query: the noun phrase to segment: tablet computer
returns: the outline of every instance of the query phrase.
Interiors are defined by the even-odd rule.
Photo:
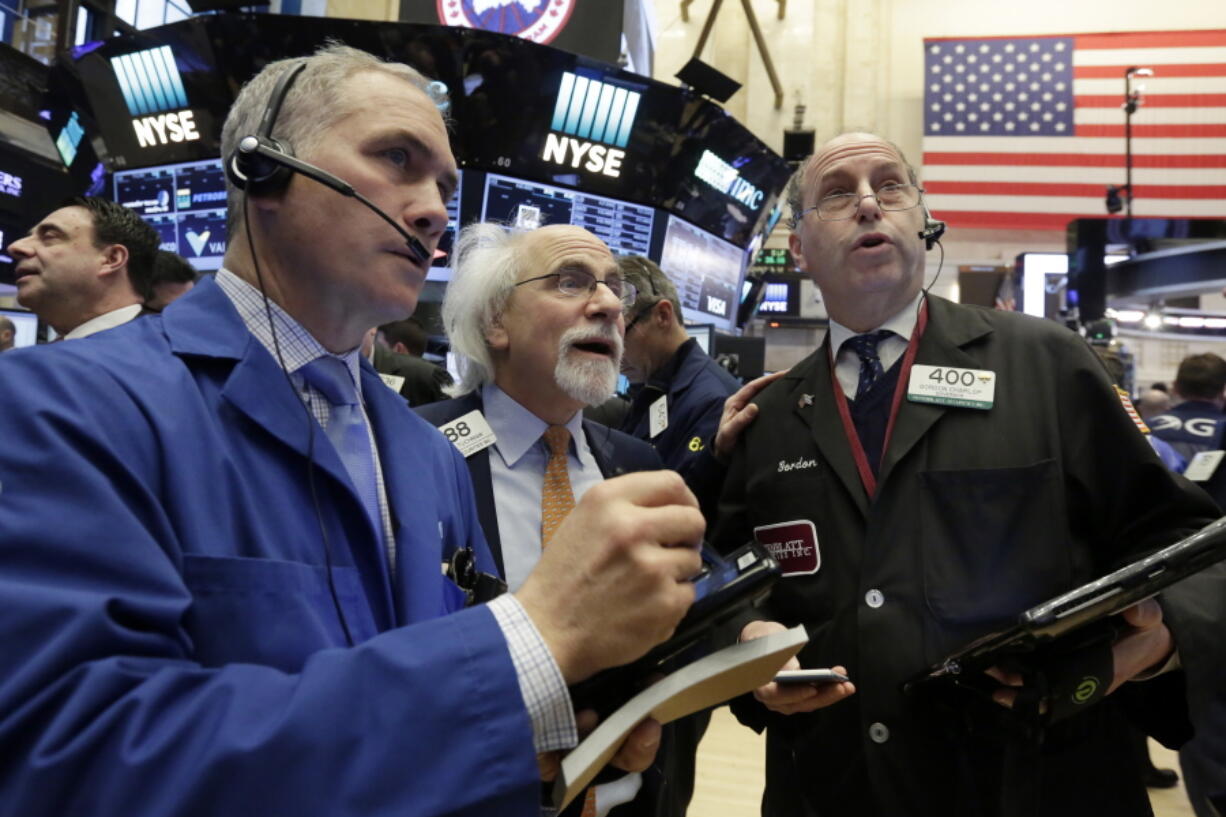
[[[980,672],[1013,656],[1037,651],[1060,640],[1074,637],[1134,604],[1155,595],[1171,585],[1226,558],[1226,516],[1184,539],[1132,562],[1119,569],[1022,612],[1011,627],[984,636],[956,651],[906,683],[908,689],[920,683],[942,679],[954,679]]]

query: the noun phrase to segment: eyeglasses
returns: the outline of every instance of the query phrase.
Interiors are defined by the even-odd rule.
[[[824,197],[816,204],[801,211],[796,217],[797,223],[808,213],[816,211],[819,219],[825,221],[847,220],[853,217],[858,210],[861,201],[865,198],[872,197],[876,199],[878,207],[884,211],[901,211],[914,208],[920,203],[921,195],[926,191],[911,184],[887,184],[873,193],[861,195],[852,193],[836,194]]]
[[[597,284],[604,284],[623,306],[628,307],[634,304],[638,294],[635,286],[619,277],[610,277],[604,280],[598,279],[586,270],[572,269],[538,276],[515,283],[516,287],[533,282],[550,278],[557,278],[557,290],[562,294],[569,297],[590,297],[595,292]]]

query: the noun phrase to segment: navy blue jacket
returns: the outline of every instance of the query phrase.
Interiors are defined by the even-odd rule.
[[[1197,453],[1210,450],[1220,450],[1226,447],[1226,414],[1209,401],[1188,400],[1159,415],[1149,418],[1146,422],[1154,436],[1169,443],[1189,464]],[[1226,508],[1226,466],[1220,465],[1208,481],[1199,483],[1214,499],[1220,507]]]
[[[668,468],[678,471],[689,482],[690,472],[703,458],[699,455],[711,441],[717,431],[725,400],[740,387],[740,382],[699,348],[695,340],[691,339],[681,345],[670,360],[642,386],[620,428],[624,432],[652,444]],[[662,395],[667,395],[668,427],[654,438],[650,437],[648,409]]]

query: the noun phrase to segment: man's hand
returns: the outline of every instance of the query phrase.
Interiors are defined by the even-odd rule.
[[[765,387],[787,373],[787,369],[751,380],[726,400],[714,443],[715,449],[714,454],[721,461],[727,461],[741,433],[751,423],[758,413],[758,406],[751,402]]]
[[[701,569],[698,547],[705,527],[695,499],[675,471],[634,473],[608,480],[591,488],[558,529],[535,569],[515,594],[545,640],[567,684],[572,685],[603,669],[629,663],[669,637],[694,599],[694,588],[689,579]]]
[[[1112,645],[1113,679],[1107,694],[1115,691],[1120,685],[1142,673],[1166,662],[1173,652],[1174,644],[1170,631],[1164,623],[1161,608],[1155,600],[1147,599],[1122,611],[1121,615],[1130,629]],[[1005,671],[997,666],[985,671],[1004,686],[993,693],[993,700],[1002,705],[1012,709],[1017,695],[1016,689],[1023,686],[1022,676],[1018,673]],[[1046,711],[1046,702],[1040,702],[1040,712]]]
[[[646,770],[654,760],[661,740],[662,726],[655,720],[647,719],[637,725],[627,736],[608,764],[628,772],[640,772]],[[538,755],[538,765],[542,780],[548,782],[554,780],[560,770],[561,756],[559,751]],[[597,726],[599,718],[595,710],[583,710],[576,714],[576,725],[581,740]]]
[[[770,710],[787,715],[815,710],[827,706],[854,694],[855,688],[851,681],[820,685],[794,684],[780,685],[772,681],[754,690],[754,697]],[[786,630],[781,623],[770,621],[753,621],[744,626],[740,636],[742,642]],[[800,669],[799,661],[793,656],[781,667],[779,671]],[[834,671],[846,674],[845,667],[835,665]]]

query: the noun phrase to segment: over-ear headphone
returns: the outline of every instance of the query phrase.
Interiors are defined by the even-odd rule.
[[[260,153],[271,152],[287,158],[293,156],[291,148],[271,136],[282,105],[297,76],[307,66],[304,60],[283,72],[275,85],[255,135],[242,137],[226,163],[226,172],[232,183],[240,190],[246,190],[249,194],[264,196],[277,194],[287,187],[295,170],[287,163],[279,162]]]
[[[931,250],[935,246],[946,230],[947,226],[945,222],[933,218],[925,202],[920,202],[923,208],[924,218],[924,225],[922,231],[918,232],[918,237],[925,241],[926,250]]]

